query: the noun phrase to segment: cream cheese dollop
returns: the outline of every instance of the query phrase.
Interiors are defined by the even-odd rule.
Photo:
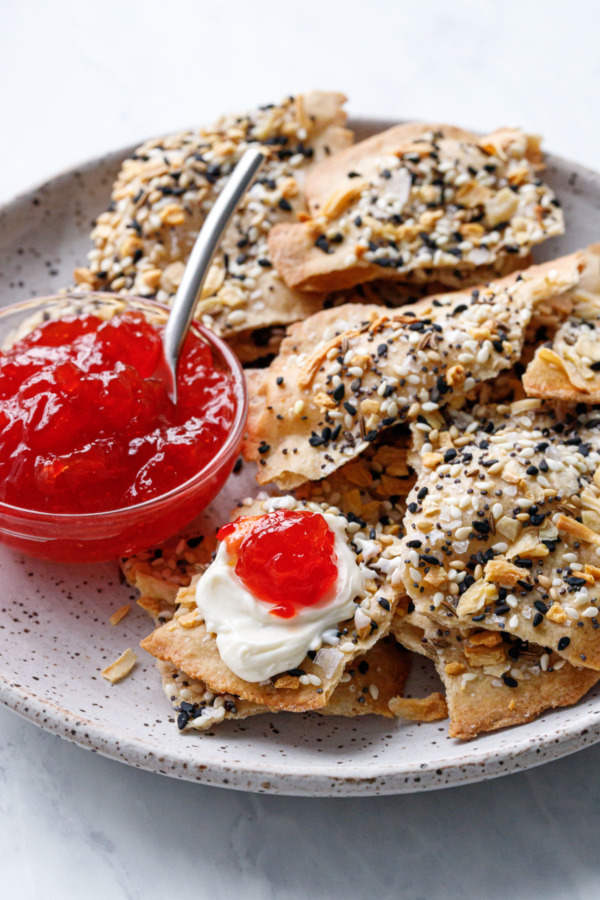
[[[229,555],[225,542],[220,543],[215,559],[198,582],[196,589],[196,604],[203,617],[208,631],[216,635],[216,642],[221,658],[231,671],[247,682],[262,682],[273,676],[297,667],[309,650],[318,650],[324,642],[333,643],[332,630],[337,624],[353,617],[357,607],[355,597],[362,597],[366,578],[348,544],[345,532],[345,518],[324,512],[323,516],[334,535],[334,548],[337,562],[338,576],[329,594],[318,604],[300,609],[292,619],[284,619],[271,614],[269,604],[254,597],[235,573],[235,558]]]

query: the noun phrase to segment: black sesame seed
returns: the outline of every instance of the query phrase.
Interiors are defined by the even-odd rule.
[[[508,674],[505,674],[501,677],[505,685],[511,688],[518,688],[518,681]]]
[[[489,521],[485,520],[480,521],[474,520],[471,524],[475,531],[482,535],[487,535],[490,530],[490,526]]]
[[[563,651],[569,646],[570,642],[570,638],[565,636],[565,637],[560,638],[559,642],[558,640],[557,648],[559,651]]]
[[[315,241],[315,246],[321,250],[326,253],[332,253],[329,242],[324,234],[320,234]]]
[[[522,590],[526,592],[531,592],[533,589],[533,585],[526,581],[522,580],[517,580],[517,583]]]
[[[439,566],[440,564],[439,560],[435,556],[427,554],[420,554],[420,558],[424,563],[432,565]]]

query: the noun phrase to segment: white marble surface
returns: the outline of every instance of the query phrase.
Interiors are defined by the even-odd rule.
[[[544,134],[549,150],[597,167],[600,121],[596,113],[600,64],[597,4],[585,0],[487,3],[464,0],[411,3],[401,0],[283,3],[270,0],[181,0],[173,6],[153,0],[106,0],[100,5],[63,0],[0,2],[1,155],[0,201],[89,156],[183,125],[210,120],[222,110],[240,108],[307,87],[335,87],[347,92],[353,114],[450,121],[483,129],[514,122]],[[487,783],[423,795],[334,801],[244,795],[168,780],[86,753],[0,709],[0,897],[4,900],[204,898],[362,898],[366,896],[420,900],[527,898],[585,900],[599,896],[599,746],[536,770]]]
[[[593,748],[538,769],[485,783],[418,795],[365,799],[307,799],[250,795],[171,780],[89,754],[0,709],[0,896],[5,900],[84,898],[88,900],[160,900],[164,898],[220,900],[301,900],[312,897],[322,900],[397,900],[504,900],[508,898],[586,900],[598,897],[599,877],[600,784],[594,769],[600,764],[600,748]]]

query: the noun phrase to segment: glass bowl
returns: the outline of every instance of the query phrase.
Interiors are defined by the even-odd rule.
[[[241,364],[227,344],[200,324],[194,323],[191,328],[210,346],[214,362],[232,374],[237,405],[236,415],[226,441],[210,462],[193,477],[167,493],[135,505],[102,512],[67,514],[58,514],[19,508],[0,501],[0,541],[21,552],[44,559],[67,562],[90,562],[103,561],[132,554],[161,542],[194,519],[215,497],[229,477],[239,452],[247,415],[247,392]],[[62,295],[34,299],[14,304],[0,309],[0,348],[5,349],[43,322],[65,316],[93,314],[106,318],[127,310],[141,312],[148,321],[158,326],[165,323],[170,309],[153,301],[110,294],[69,292]]]

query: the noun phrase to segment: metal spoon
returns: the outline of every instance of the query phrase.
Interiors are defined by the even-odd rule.
[[[194,245],[173,302],[163,334],[164,369],[162,373],[171,401],[177,403],[176,374],[179,354],[193,318],[194,308],[222,235],[242,197],[250,186],[266,157],[259,149],[247,149],[241,158],[207,216]]]

